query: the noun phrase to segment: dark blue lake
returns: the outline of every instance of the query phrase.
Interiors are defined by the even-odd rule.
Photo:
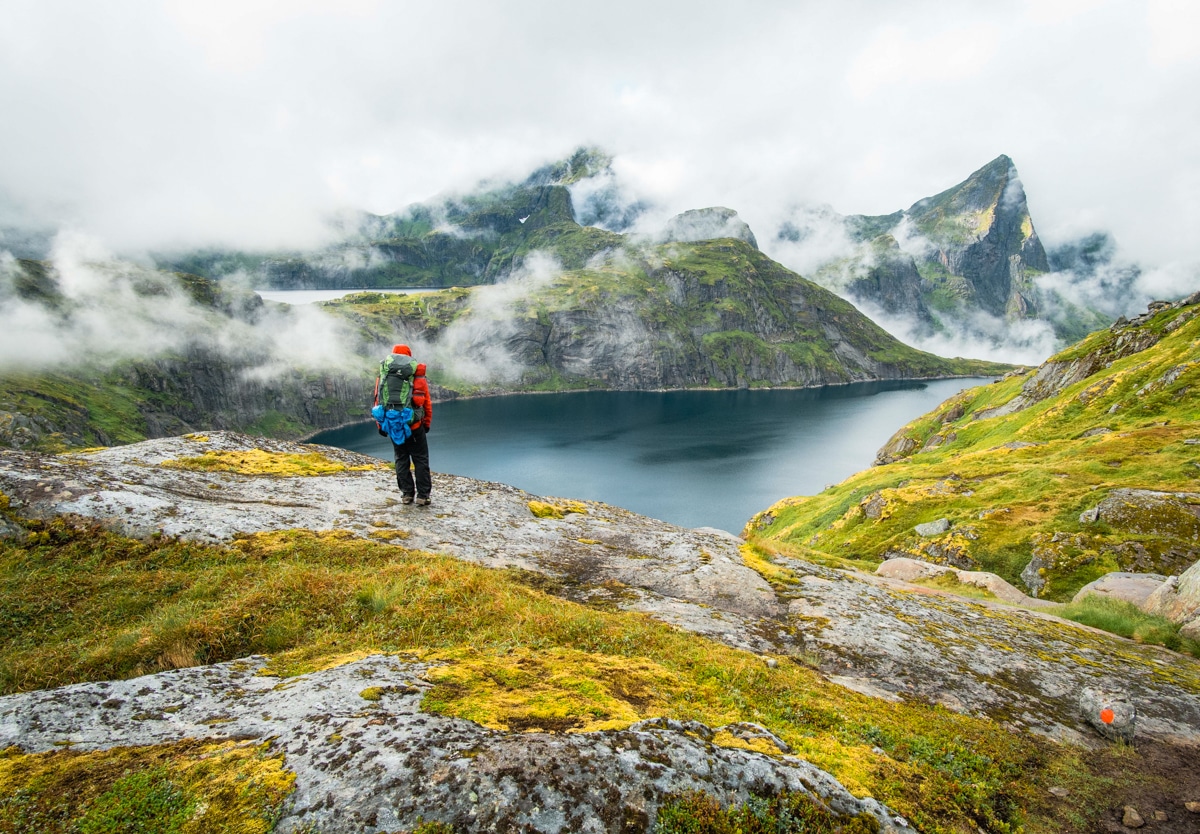
[[[509,396],[436,403],[429,438],[432,470],[509,484],[539,495],[598,500],[687,527],[711,526],[738,533],[753,514],[786,496],[813,494],[872,464],[876,452],[898,428],[961,390],[987,381],[958,379],[926,382],[878,382],[807,390],[640,392],[590,392]],[[320,433],[312,442],[342,447],[391,460],[391,447],[371,423]]]

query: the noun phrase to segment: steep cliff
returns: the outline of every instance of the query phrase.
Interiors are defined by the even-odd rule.
[[[942,330],[957,332],[977,313],[1008,320],[1043,319],[1050,322],[1061,339],[1078,339],[1091,330],[1112,322],[1101,311],[1079,308],[1038,284],[1038,277],[1051,271],[1050,261],[1034,226],[1021,180],[1011,159],[1003,154],[954,187],[888,215],[832,218],[859,247],[855,254],[830,261],[814,272],[814,279],[891,316],[901,316],[920,323],[926,333]]]

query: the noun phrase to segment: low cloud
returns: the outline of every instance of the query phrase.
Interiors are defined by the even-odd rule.
[[[910,346],[944,357],[961,357],[1036,366],[1057,350],[1060,344],[1049,321],[1031,319],[1009,320],[978,311],[954,323],[954,329],[930,334],[928,325],[909,317],[891,316],[873,303],[857,299],[851,299],[859,309],[891,335]]]
[[[771,232],[758,236],[760,247],[769,256],[810,280],[820,267],[832,261],[848,258],[855,254],[858,245],[850,238],[845,218],[827,205],[795,205],[771,223]]]
[[[269,304],[238,304],[236,293],[228,296],[236,308],[232,317],[196,301],[182,283],[165,273],[115,258],[96,238],[74,233],[60,233],[53,241],[48,270],[58,297],[48,300],[32,301],[17,293],[17,281],[28,280],[24,269],[9,252],[0,254],[0,370],[44,371],[59,368],[110,368],[124,361],[177,357],[199,350],[216,354],[260,377],[289,370],[342,371],[361,366],[361,360],[349,351],[354,338],[344,324],[318,308]]]
[[[556,258],[541,252],[533,252],[511,272],[499,277],[496,284],[474,287],[471,292],[470,311],[446,327],[433,342],[418,344],[430,363],[435,364],[453,378],[472,384],[517,382],[527,368],[513,351],[512,340],[518,333],[517,316],[522,314],[523,302],[561,276],[564,268]]]

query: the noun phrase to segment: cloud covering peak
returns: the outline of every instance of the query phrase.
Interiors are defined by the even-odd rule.
[[[377,0],[215,0],[203,4],[170,0],[114,4],[12,0],[0,9],[0,102],[7,128],[0,133],[0,226],[73,223],[121,251],[214,244],[244,247],[302,246],[322,242],[327,214],[347,206],[383,213],[489,177],[519,176],[581,144],[599,144],[615,154],[622,177],[669,216],[698,206],[729,205],[757,230],[795,201],[832,204],[841,213],[882,213],[911,203],[1003,151],[1018,161],[1044,238],[1063,239],[1100,228],[1111,230],[1128,255],[1152,264],[1199,259],[1200,149],[1193,139],[1200,122],[1200,6],[1167,0],[1041,0],[1015,5],[947,5],[930,1],[766,4],[744,9],[726,5],[616,1],[602,15],[586,8],[533,2],[384,3]]]

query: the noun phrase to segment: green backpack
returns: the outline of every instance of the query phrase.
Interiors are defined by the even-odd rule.
[[[424,409],[412,407],[413,391],[413,383],[418,363],[412,357],[401,354],[391,354],[380,363],[379,377],[380,383],[378,403],[387,409],[401,411],[405,408],[413,408],[413,424],[424,418]]]

